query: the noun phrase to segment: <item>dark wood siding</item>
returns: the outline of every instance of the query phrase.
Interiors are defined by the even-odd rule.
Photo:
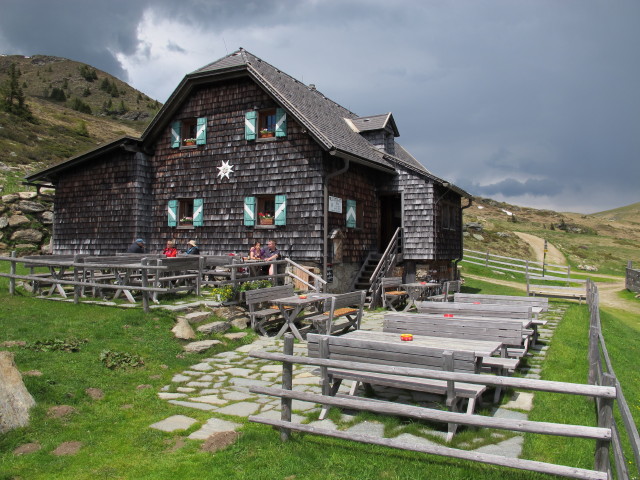
[[[157,142],[152,164],[154,173],[153,203],[151,234],[159,248],[167,238],[176,238],[180,246],[193,237],[197,240],[203,253],[214,254],[234,253],[246,254],[251,243],[256,240],[263,242],[273,238],[287,255],[300,259],[316,259],[322,256],[322,197],[323,151],[292,119],[288,118],[287,137],[273,140],[244,140],[245,113],[257,107],[261,109],[278,106],[257,85],[247,79],[214,85],[195,91],[169,123]],[[244,197],[267,194],[285,194],[287,199],[287,225],[271,229],[244,227],[243,222]],[[202,198],[204,202],[204,226],[187,229],[168,227],[166,217],[167,202],[177,198]],[[207,144],[196,148],[171,149],[170,122],[194,117],[207,117]],[[219,178],[218,173],[223,161],[233,166],[230,178]]]
[[[56,191],[53,234],[54,240],[54,253],[63,254],[85,253],[98,254],[109,254],[125,250],[137,236],[146,237],[150,211],[150,196],[149,175],[145,157],[140,154],[131,153],[120,150],[117,154],[68,172],[60,178]]]
[[[380,173],[350,162],[349,169],[344,173],[332,178],[329,185],[329,195],[342,199],[343,209],[342,213],[329,212],[329,232],[338,228],[343,234],[343,255],[342,262],[347,263],[355,263],[363,261],[369,251],[377,249],[377,231],[379,223],[379,204],[377,200],[377,182],[376,177],[380,177]],[[357,228],[346,228],[346,204],[347,200],[356,200],[357,214],[362,217],[357,219]],[[343,161],[331,157],[326,163],[330,171],[336,171],[343,167]]]

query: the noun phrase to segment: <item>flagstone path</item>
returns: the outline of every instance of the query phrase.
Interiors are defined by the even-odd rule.
[[[194,440],[204,440],[217,433],[239,430],[249,415],[257,414],[263,417],[280,419],[280,399],[250,393],[251,386],[281,386],[282,364],[249,357],[249,352],[256,350],[282,352],[283,342],[270,337],[261,337],[251,344],[207,358],[199,360],[186,370],[175,374],[171,382],[162,388],[157,396],[181,408],[180,413],[154,423],[149,427],[169,432],[174,432],[188,429],[200,422],[199,428],[186,438]],[[459,446],[474,451],[516,457],[520,455],[524,436],[511,432],[496,432],[490,438],[480,437]],[[528,359],[528,369],[522,373],[527,378],[540,378],[541,365],[554,331],[567,307],[551,303],[549,312],[542,315],[549,323],[540,329],[540,342]],[[373,421],[361,421],[356,417],[343,412],[339,420],[311,420],[308,424],[324,428],[345,430],[380,437],[385,437],[384,424]],[[533,402],[533,394],[526,392],[514,392],[509,402],[491,410],[490,414],[496,417],[518,419],[526,419]],[[294,365],[293,385],[295,389],[320,394],[319,379],[315,366]],[[395,438],[420,444],[435,444],[429,439],[444,438],[447,431],[430,429],[425,424],[420,436],[404,432],[402,424],[392,432]],[[376,393],[398,402],[405,402],[428,406],[430,398],[421,392],[401,391],[376,387]],[[316,404],[293,400],[292,409],[292,421],[304,422],[321,408]],[[362,330],[381,330],[384,312],[365,312],[362,323]],[[204,423],[187,416],[190,409],[212,412],[212,417]],[[306,344],[297,342],[294,346],[294,355],[306,355]],[[237,422],[217,418],[216,414],[239,418]]]

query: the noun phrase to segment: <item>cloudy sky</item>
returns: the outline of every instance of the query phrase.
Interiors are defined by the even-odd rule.
[[[51,54],[85,62],[121,78],[148,95],[164,103],[184,75],[242,47],[305,83],[312,83],[327,96],[361,116],[392,112],[401,135],[397,140],[432,172],[477,195],[524,206],[585,213],[591,213],[640,202],[640,0],[181,0],[0,0],[0,54]]]

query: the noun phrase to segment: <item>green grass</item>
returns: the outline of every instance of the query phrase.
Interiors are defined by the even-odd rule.
[[[214,454],[200,451],[201,441],[183,440],[197,425],[184,432],[166,433],[151,429],[149,425],[175,414],[184,414],[203,422],[213,414],[176,406],[157,398],[157,392],[176,374],[216,352],[237,348],[242,342],[227,342],[202,355],[183,355],[181,342],[173,338],[170,332],[174,320],[172,314],[131,310],[37,300],[27,295],[8,296],[6,279],[0,279],[0,341],[8,340],[87,339],[78,352],[41,351],[12,347],[20,371],[39,370],[43,376],[24,376],[25,384],[36,401],[30,425],[0,436],[0,479],[164,479],[187,478],[236,479],[391,479],[438,478],[494,480],[498,476],[504,480],[550,478],[546,476],[451,459],[309,435],[294,434],[292,442],[282,443],[277,432],[269,427],[242,421],[241,437],[235,444]],[[557,330],[543,369],[544,379],[586,382],[587,315],[585,306],[572,305]],[[607,344],[627,398],[637,414],[639,397],[637,369],[633,368],[639,352],[637,318],[615,311],[605,311],[602,316]],[[594,442],[526,435],[524,457],[588,468],[592,465]],[[593,422],[593,407],[589,400],[536,394],[532,418],[589,424]],[[100,353],[105,350],[139,354],[145,361],[144,367],[109,370],[100,361]],[[486,282],[467,280],[463,290],[492,294],[519,294],[523,292]],[[81,441],[84,445],[77,455],[58,457],[50,454],[63,441]],[[47,411],[53,405],[70,405],[78,411],[66,420],[48,418]],[[34,454],[15,456],[12,452],[16,447],[29,442],[39,442],[43,448]],[[103,389],[105,396],[100,400],[92,400],[84,391],[90,387]],[[396,420],[385,421],[385,428],[392,433],[404,421]],[[472,433],[461,431],[461,440]]]

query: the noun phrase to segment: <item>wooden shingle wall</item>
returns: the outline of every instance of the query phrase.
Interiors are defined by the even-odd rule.
[[[351,163],[348,170],[344,173],[332,178],[329,187],[329,196],[342,198],[343,213],[329,212],[329,232],[336,228],[341,230],[343,237],[343,255],[342,262],[347,263],[357,263],[363,261],[369,251],[377,249],[377,241],[379,218],[380,214],[377,193],[377,178],[381,176],[393,176],[364,168],[360,165]],[[346,204],[347,200],[356,200],[357,214],[363,218],[358,218],[356,228],[346,228]],[[333,167],[334,171],[340,168],[342,162],[332,158],[333,165],[328,161],[329,168]]]
[[[96,255],[113,253],[126,250],[136,237],[145,235],[144,226],[140,222],[147,222],[149,214],[149,197],[148,169],[143,156],[119,150],[112,158],[100,160],[66,173],[59,181],[56,192],[53,233],[54,253],[59,254],[87,253]]]
[[[169,122],[156,144],[155,154],[151,161],[154,173],[151,235],[161,246],[167,238],[176,238],[180,247],[190,239],[196,239],[202,252],[208,254],[224,254],[232,252],[246,255],[251,245],[256,239],[264,243],[273,238],[284,253],[297,259],[316,259],[322,256],[322,192],[323,152],[311,138],[289,117],[287,124],[287,137],[273,140],[244,140],[245,112],[252,110],[278,106],[255,84],[247,79],[213,85],[195,91]],[[262,194],[285,194],[287,201],[287,225],[279,227],[245,227],[243,223],[244,197]],[[190,228],[168,227],[166,213],[168,201],[179,198],[202,198],[204,202],[204,226]],[[207,117],[207,144],[193,148],[171,148],[170,122],[198,117]],[[229,178],[219,178],[218,173],[223,161],[234,167]]]
[[[400,172],[399,180],[403,196],[403,208],[404,243],[403,245],[404,259],[421,261],[459,258],[462,250],[460,196],[444,187],[434,185],[433,181],[427,178],[399,168]],[[445,202],[457,202],[456,216],[457,220],[453,229],[446,230],[442,228],[442,215]],[[433,206],[435,202],[435,212]]]

